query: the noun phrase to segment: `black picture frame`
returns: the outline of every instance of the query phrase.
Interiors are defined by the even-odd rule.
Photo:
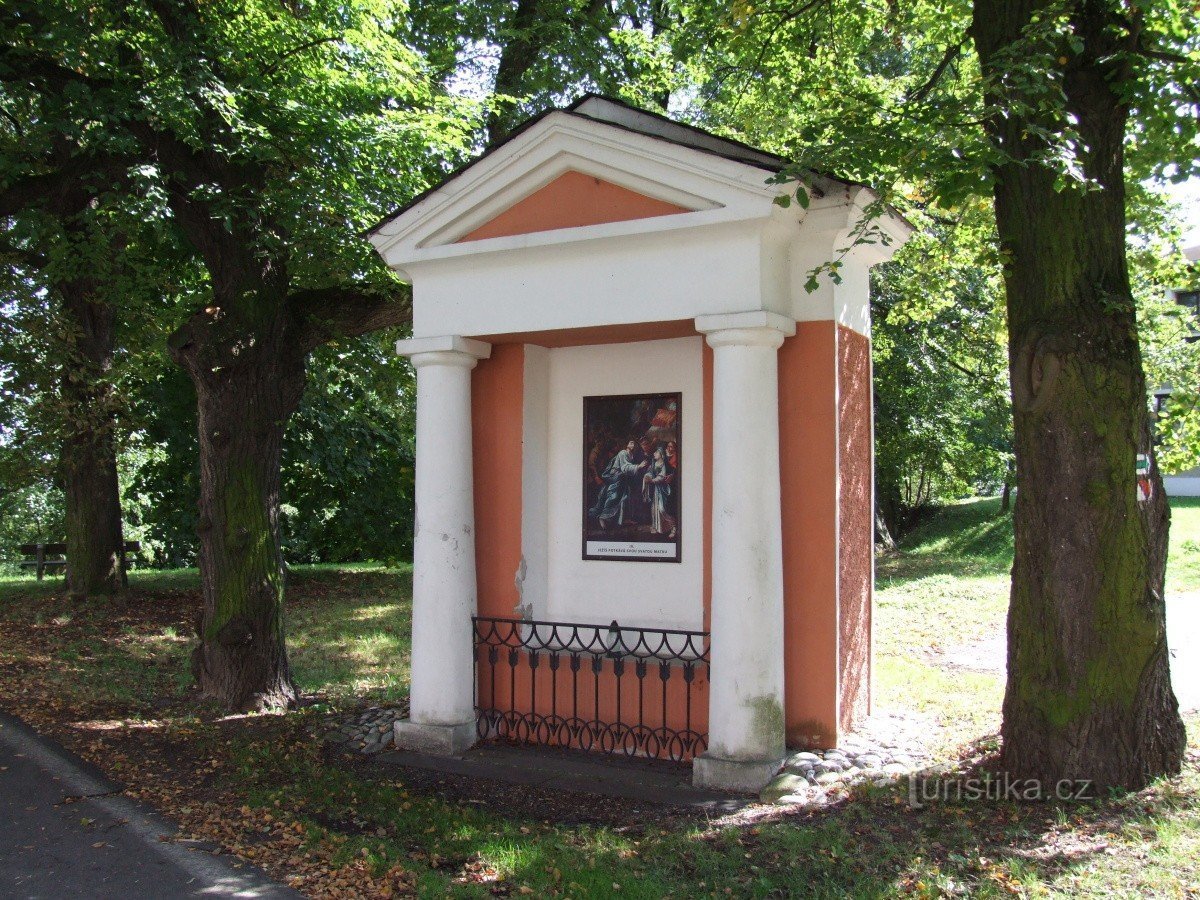
[[[683,483],[681,461],[685,448],[682,441],[682,392],[583,396],[582,424],[583,444],[581,499],[582,559],[589,560],[682,563],[682,535]]]

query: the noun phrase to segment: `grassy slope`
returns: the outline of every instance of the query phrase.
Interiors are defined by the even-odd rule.
[[[452,803],[394,780],[377,780],[325,758],[309,733],[321,709],[239,723],[213,716],[187,694],[188,621],[197,605],[195,572],[136,574],[130,602],[71,605],[27,579],[0,581],[0,704],[25,712],[170,810],[193,833],[218,840],[281,876],[304,874],[299,886],[316,896],[378,896],[415,887],[421,896],[487,896],[493,889],[542,896],[823,896],[936,895],[1183,896],[1200,892],[1200,782],[1195,741],[1188,773],[1139,794],[1079,805],[980,803],[908,808],[903,789],[873,789],[832,809],[771,815],[755,823],[683,822],[622,828],[555,825],[532,816]],[[955,505],[920,529],[896,557],[879,562],[876,629],[878,707],[926,711],[942,748],[953,748],[994,731],[1001,688],[999,675],[947,668],[945,650],[995,638],[1003,624],[1010,541],[994,500]],[[289,586],[289,636],[295,673],[302,689],[334,707],[400,699],[405,693],[410,577],[403,571],[298,567]],[[1200,580],[1196,549],[1200,504],[1177,506],[1170,575],[1172,589],[1194,588]],[[182,806],[176,785],[195,777]]]

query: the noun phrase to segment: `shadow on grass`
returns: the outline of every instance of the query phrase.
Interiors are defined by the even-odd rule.
[[[1185,895],[1200,883],[1200,781],[1193,761],[1184,778],[1135,795],[1082,804],[942,803],[913,810],[902,787],[863,788],[853,801],[818,810],[761,810],[714,822],[633,805],[623,824],[596,826],[556,824],[536,789],[521,789],[520,804],[506,805],[483,783],[480,803],[457,802],[444,788],[374,777],[319,749],[320,711],[309,708],[286,716],[220,721],[192,701],[179,681],[192,640],[190,624],[200,604],[194,573],[165,573],[166,580],[137,581],[128,600],[71,604],[42,587],[0,593],[0,672],[15,697],[53,699],[64,706],[63,723],[105,715],[123,722],[105,733],[146,772],[146,746],[158,747],[181,767],[169,780],[190,777],[199,758],[208,759],[234,809],[246,804],[305,826],[306,847],[328,846],[331,862],[348,868],[357,860],[383,872],[398,864],[414,874],[423,896],[490,896],[500,880],[502,892],[596,897],[731,896],[1005,896],[1049,890],[1068,895]],[[289,630],[296,676],[303,686],[339,705],[400,698],[405,690],[411,582],[407,573],[376,569],[354,571],[296,568],[289,586]],[[131,741],[129,719],[141,715],[199,723],[186,732],[165,727],[140,742]],[[572,795],[581,806],[606,802],[587,795]],[[177,698],[168,710],[155,705],[164,696]],[[38,689],[28,696],[18,693],[22,684]]]
[[[9,578],[0,581],[0,625],[24,645],[0,649],[0,660],[17,673],[33,659],[42,661],[45,676],[65,700],[101,716],[125,707],[125,715],[151,716],[184,697],[191,687],[189,663],[201,602],[198,572],[193,570],[132,571],[129,592],[117,598],[97,597],[75,602],[63,596],[61,579]],[[289,652],[294,678],[302,694],[340,706],[403,701],[407,696],[411,618],[411,575],[408,567],[394,569],[360,566],[299,566],[290,571],[285,608]]]
[[[397,863],[413,867],[423,895],[483,897],[496,893],[586,897],[745,896],[749,897],[1006,896],[1044,892],[1182,895],[1200,874],[1192,838],[1200,827],[1200,779],[1193,763],[1186,775],[1139,793],[1079,803],[941,802],[912,807],[906,782],[857,788],[851,798],[817,809],[757,808],[718,821],[648,806],[625,810],[625,821],[604,826],[558,825],[544,811],[571,801],[591,805],[598,799],[585,794],[545,796],[536,788],[522,788],[519,800],[483,782],[468,804],[454,788],[412,787],[400,780],[371,777],[369,769],[331,765],[314,753],[242,749],[242,767],[257,779],[254,802],[266,808],[295,803],[314,828],[309,839],[336,847],[335,863],[366,857],[381,871]],[[964,762],[963,773],[984,759],[986,747]]]
[[[306,695],[340,705],[375,703],[401,703],[407,698],[411,647],[411,569],[296,567],[290,575],[288,637],[289,654],[297,687]]]

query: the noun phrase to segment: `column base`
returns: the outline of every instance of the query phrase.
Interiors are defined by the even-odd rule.
[[[778,772],[784,761],[784,757],[761,760],[736,760],[720,758],[704,754],[693,760],[692,782],[695,787],[712,788],[723,790],[753,793],[758,793]]]
[[[478,741],[475,721],[452,725],[422,724],[405,719],[394,722],[394,741],[397,749],[409,750],[439,756],[457,756],[469,749]]]

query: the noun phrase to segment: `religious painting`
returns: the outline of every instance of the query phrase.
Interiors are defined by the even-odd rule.
[[[583,412],[583,558],[587,560],[618,560],[660,562],[681,561],[681,393],[584,397]]]

